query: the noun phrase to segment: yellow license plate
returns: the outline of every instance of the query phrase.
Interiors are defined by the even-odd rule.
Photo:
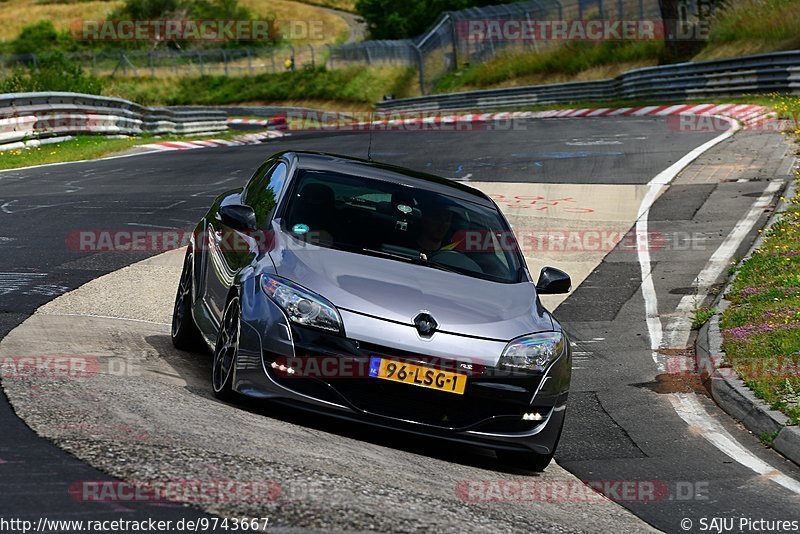
[[[394,381],[456,394],[463,394],[466,386],[467,376],[465,375],[417,365],[409,363],[375,357],[371,357],[369,375],[373,377]]]

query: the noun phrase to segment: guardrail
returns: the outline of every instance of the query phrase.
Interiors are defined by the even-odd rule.
[[[725,59],[685,63],[632,70],[612,79],[474,91],[384,101],[377,104],[379,110],[415,110],[419,111],[516,108],[522,106],[589,101],[631,100],[680,101],[771,93],[800,94],[800,50]]]
[[[9,143],[21,146],[32,139],[43,139],[68,134],[84,133],[110,135],[171,134],[188,134],[227,131],[227,114],[222,110],[203,108],[188,110],[165,108],[150,108],[122,99],[75,93],[59,92],[43,92],[39,93],[22,93],[0,94],[0,145],[4,149],[10,148]]]

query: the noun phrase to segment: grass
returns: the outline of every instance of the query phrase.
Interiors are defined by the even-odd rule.
[[[695,59],[709,59],[800,48],[800,3],[795,0],[740,0],[731,3],[713,19],[708,43]]]
[[[361,107],[365,104],[372,105],[386,94],[402,96],[413,94],[415,71],[406,67],[385,67],[379,68],[352,67],[329,71],[323,68],[300,70],[275,74],[268,73],[250,77],[203,76],[195,77],[110,79],[104,90],[104,94],[128,99],[146,105],[156,104],[179,105],[189,104],[210,105],[220,105],[240,103],[290,101],[325,101],[339,103],[338,107],[352,103]]]
[[[355,0],[297,0],[300,2],[311,5],[324,7],[338,10],[352,13],[356,13]]]
[[[579,42],[556,46],[540,52],[516,50],[507,51],[484,63],[471,65],[443,77],[435,87],[436,92],[445,92],[503,86],[534,84],[609,78],[631,69],[655,65],[663,49],[663,43],[656,41],[584,43]]]
[[[299,23],[298,38],[287,40],[285,44],[291,44],[296,46],[308,44],[316,45],[333,44],[339,42],[350,33],[346,22],[341,16],[321,9],[308,3],[286,0],[239,0],[240,5],[248,8],[257,16],[262,16],[270,14],[276,17],[278,26],[284,34],[289,30],[293,22]],[[322,31],[318,37],[314,35],[303,36],[303,27],[307,22],[312,32],[314,27],[319,27]]]
[[[33,2],[29,0],[6,0],[0,3],[0,42],[14,39],[24,27],[42,20],[51,20],[58,31],[80,27],[80,21],[86,19],[107,19],[109,14],[123,4],[122,0],[102,0],[71,2],[67,1],[53,2]],[[250,9],[254,15],[260,17],[273,14],[284,32],[290,21],[319,21],[322,32],[321,38],[290,40],[287,44],[301,45],[306,44],[332,44],[341,41],[349,32],[346,21],[339,15],[326,11],[308,3],[289,0],[240,0],[240,4]],[[339,0],[330,0],[338,4]]]
[[[766,432],[762,432],[759,437],[761,442],[765,445],[771,447],[778,435],[778,432],[772,432],[774,433]]]
[[[72,3],[39,3],[28,0],[6,0],[0,4],[0,42],[14,39],[24,27],[42,20],[51,20],[56,28],[61,31],[70,29],[72,24],[83,19],[105,19],[115,9],[121,6],[123,2],[121,0],[80,2]]]
[[[711,308],[706,307],[702,307],[694,310],[693,315],[692,325],[692,329],[696,330],[701,328],[709,319],[718,313],[718,310]]]
[[[730,291],[726,297],[732,304],[722,313],[721,324],[725,350],[729,362],[756,395],[788,416],[793,424],[800,424],[800,195],[789,201],[787,210],[768,232],[761,247],[740,266]]]
[[[465,66],[458,71],[446,75],[436,83],[435,93],[487,88],[594,80],[612,78],[628,70],[659,64],[669,57],[660,41],[640,41],[595,43],[577,42],[553,45],[540,51],[513,50],[498,55],[485,63]],[[800,3],[796,0],[739,0],[719,9],[712,22],[708,41],[691,60],[696,61],[800,48]]]
[[[104,137],[88,136],[77,136],[74,140],[32,148],[0,151],[0,169],[9,169],[58,162],[100,158],[112,153],[121,151],[141,143],[148,142],[152,139],[142,138],[109,139]]]
[[[0,169],[10,169],[52,163],[102,158],[125,150],[135,146],[156,141],[191,140],[199,137],[162,136],[157,138],[153,136],[149,136],[118,138],[109,138],[101,136],[83,135],[76,135],[74,140],[32,148],[27,148],[11,150],[0,150]],[[243,134],[241,132],[230,131],[208,136],[223,139]]]

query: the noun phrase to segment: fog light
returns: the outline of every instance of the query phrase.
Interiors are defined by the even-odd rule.
[[[536,412],[533,413],[527,413],[522,416],[523,421],[524,420],[536,421],[540,421],[544,418],[542,415]]]
[[[276,362],[272,362],[271,365],[272,368],[283,372],[287,372],[289,374],[293,374],[297,371],[294,368],[285,366]]]

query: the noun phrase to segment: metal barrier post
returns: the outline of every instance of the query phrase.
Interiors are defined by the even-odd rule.
[[[422,53],[419,47],[413,44],[415,50],[417,53],[419,76],[420,91],[423,95],[427,94],[425,87],[425,82],[424,61]]]
[[[450,13],[445,14],[449,20],[451,29],[452,43],[453,66],[453,70],[458,70],[458,38],[456,24],[453,18]]]

